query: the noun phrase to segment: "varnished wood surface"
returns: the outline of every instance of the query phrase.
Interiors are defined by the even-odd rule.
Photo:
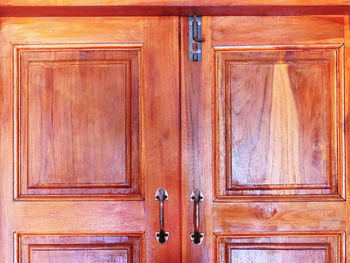
[[[114,5],[123,6],[132,5],[169,6],[188,6],[195,5],[201,6],[206,5],[210,6],[225,5],[237,6],[241,5],[245,5],[249,6],[254,5],[277,5],[281,6],[298,5],[309,5],[313,6],[322,5],[348,5],[350,1],[344,0],[310,0],[306,3],[301,0],[287,0],[283,1],[277,0],[270,0],[266,1],[260,0],[247,0],[243,1],[235,0],[193,0],[189,1],[179,0],[127,0],[123,1],[113,0],[102,0],[98,2],[91,0],[25,0],[1,0],[0,3],[2,4],[15,5],[33,5],[37,6],[54,5],[92,5],[96,6],[103,5]]]
[[[75,196],[102,197],[113,196],[142,198],[142,179],[140,173],[140,103],[141,93],[139,85],[141,76],[139,71],[141,55],[141,45],[137,46],[94,47],[89,45],[80,45],[74,47],[49,45],[40,47],[23,45],[14,48],[16,62],[13,66],[19,78],[16,84],[15,116],[20,116],[15,133],[15,138],[19,151],[16,156],[16,170],[17,198],[22,199],[49,196]],[[101,83],[101,79],[107,79],[107,83]]]
[[[81,18],[1,18],[0,48],[1,124],[0,192],[1,208],[0,263],[17,262],[61,262],[62,257],[71,262],[107,262],[108,258],[114,262],[179,262],[180,244],[180,135],[179,78],[178,17],[154,17],[150,18]],[[159,229],[159,203],[153,198],[158,187],[164,187],[169,192],[169,200],[165,205],[165,230],[172,232],[167,244],[161,245],[156,241],[155,234]],[[158,56],[159,52],[167,56]],[[28,249],[32,251],[28,257]],[[18,254],[17,261],[13,257]]]
[[[203,61],[199,63],[187,62],[186,39],[181,43],[184,50],[182,58],[182,155],[182,194],[185,199],[193,188],[198,188],[204,193],[205,201],[200,214],[203,219],[199,229],[205,233],[205,241],[197,247],[183,236],[183,262],[301,262],[348,262],[349,255],[347,247],[349,242],[345,235],[349,222],[347,213],[349,202],[345,200],[350,188],[339,175],[348,173],[344,151],[344,141],[349,139],[343,130],[348,118],[347,105],[348,94],[344,94],[344,75],[341,71],[348,59],[346,55],[337,62],[324,67],[321,60],[315,60],[317,65],[301,66],[319,51],[319,55],[331,54],[332,45],[337,50],[347,45],[344,17],[316,17],[202,17],[203,35],[207,40],[203,43]],[[330,180],[330,171],[338,185],[334,189],[340,190],[342,197],[333,202],[321,188],[317,194],[312,188],[307,195],[304,190],[289,196],[286,191],[264,196],[265,191],[273,191],[275,184],[314,184],[310,180]],[[183,234],[193,231],[191,203],[184,208]],[[244,192],[239,186],[246,187],[248,182],[253,188],[260,184],[256,197],[240,198]],[[268,172],[263,162],[268,161],[272,156],[276,170],[285,172],[274,177],[273,169]],[[250,160],[255,152],[268,149],[271,142],[275,153],[265,153]],[[287,172],[288,168],[295,165],[307,172],[303,180],[299,172]],[[256,111],[262,104],[267,105],[268,117],[264,121],[264,111]],[[300,57],[288,64],[288,51]],[[232,169],[218,177],[215,169],[227,169],[231,165]],[[272,87],[278,99],[272,95],[268,99],[266,87]],[[186,36],[187,20],[182,18],[182,32]],[[226,156],[227,151],[242,151],[236,155]],[[316,154],[311,154],[316,141],[319,146]],[[270,127],[265,130],[269,136],[264,137],[264,124]],[[244,151],[249,151],[249,159],[244,158]],[[276,54],[283,56],[272,63]],[[255,130],[255,124],[260,121],[261,126]],[[328,61],[332,61],[335,57],[333,52]],[[224,161],[217,164],[216,156]],[[340,133],[334,137],[332,130]],[[253,139],[263,142],[260,146]],[[288,245],[288,240],[292,240],[293,246]],[[261,175],[265,178],[260,186]],[[255,190],[246,188],[250,194]],[[222,185],[223,180],[231,185]],[[218,126],[218,119],[224,121]],[[267,139],[272,133],[274,139]],[[219,142],[223,145],[216,149]],[[277,69],[268,68],[277,65]],[[226,130],[230,136],[224,136]],[[337,166],[338,172],[332,169]],[[315,54],[313,47],[318,49]],[[258,87],[264,87],[264,92]]]
[[[118,262],[265,262],[310,262],[345,263],[350,259],[349,240],[346,233],[349,229],[349,190],[342,175],[348,175],[347,161],[349,138],[346,133],[349,116],[348,97],[348,66],[349,18],[328,16],[299,17],[203,17],[203,62],[188,62],[187,32],[188,18],[181,18],[181,50],[178,45],[179,29],[178,18],[1,18],[0,49],[1,120],[0,176],[1,204],[0,262],[25,262],[57,263],[63,258],[73,261],[104,261],[108,258]],[[122,59],[123,47],[128,55],[137,53],[139,70],[129,72],[140,84],[140,98],[131,103],[139,108],[140,118],[134,123],[140,123],[140,168],[141,192],[138,196],[125,192],[122,196],[111,193],[105,198],[103,191],[115,182],[109,180],[114,168],[104,169],[103,163],[112,155],[102,137],[119,140],[110,133],[103,137],[96,129],[113,125],[131,133],[134,129],[124,129],[118,118],[126,120],[127,111],[114,113],[115,107],[125,107],[122,101],[117,106],[107,102],[109,98],[127,91],[107,84],[125,72],[109,67],[103,73],[94,64],[94,60]],[[262,123],[275,143],[266,143],[266,137],[257,136],[260,150],[277,164],[277,168],[255,169],[240,160],[235,164],[239,173],[221,176],[227,183],[235,177],[238,184],[252,183],[271,186],[275,181],[282,185],[331,183],[330,192],[317,189],[306,194],[301,191],[289,195],[282,191],[272,198],[265,191],[243,200],[236,195],[226,195],[231,189],[219,184],[215,176],[217,128],[216,117],[217,91],[222,89],[227,95],[218,98],[233,100],[221,117],[234,123],[223,128],[235,135],[236,142],[219,150],[219,154],[234,150],[238,143],[254,137],[251,129],[256,123],[255,113],[262,89],[267,89],[270,114]],[[52,187],[57,181],[63,189],[69,183],[82,185],[77,194],[69,187],[55,192],[51,189],[43,195],[37,188],[19,200],[15,166],[31,167],[16,158],[16,132],[25,140],[24,130],[29,128],[34,135],[26,145],[35,142],[29,150],[23,149],[23,155],[35,156],[29,179],[37,183],[28,186]],[[165,204],[165,230],[171,232],[168,244],[158,245],[154,233],[159,230],[158,204],[153,195],[160,185],[169,191],[169,200]],[[193,203],[188,200],[194,188],[202,190],[205,199],[200,206],[200,229],[206,235],[202,245],[192,245],[189,236],[194,229]],[[64,81],[81,81],[86,72],[86,63],[90,63],[88,82],[81,98],[73,91],[67,100],[51,95],[63,91]],[[85,105],[84,101],[109,114],[107,123],[81,121],[73,114],[67,116],[68,128],[54,114],[66,115],[67,108],[75,108],[87,119],[100,113]],[[84,179],[82,165],[73,168],[73,160],[88,160],[87,168],[95,167],[89,163],[105,155],[105,160],[97,160],[100,173],[96,175],[89,169]],[[23,63],[22,77],[15,68],[21,68],[21,61],[16,54],[23,49],[36,54],[26,54],[37,65],[29,70]],[[77,140],[65,134],[78,124],[93,131]],[[26,93],[35,95],[40,103],[19,109],[14,105],[22,105]],[[43,164],[42,157],[45,142],[52,148],[58,147]],[[219,66],[225,59],[245,64],[242,68],[223,66]],[[45,110],[58,103],[69,105],[50,115]],[[72,61],[77,61],[64,72],[56,64]],[[27,113],[37,129],[21,124]],[[96,149],[86,150],[92,135],[96,140]],[[67,139],[55,142],[52,131]],[[237,107],[245,114],[245,118],[233,115]],[[295,171],[304,166],[308,172],[298,176]],[[309,67],[301,66],[311,58],[317,61]],[[86,183],[94,183],[96,193],[91,193]],[[89,96],[98,84],[101,94]],[[57,163],[56,170],[46,163],[53,160]],[[219,189],[225,198],[217,198],[215,189]],[[51,89],[46,91],[40,84],[41,80]],[[68,172],[62,168],[67,158]],[[179,81],[181,75],[181,114]],[[274,63],[265,63],[270,55]],[[38,134],[47,139],[42,141],[37,138]],[[28,83],[20,81],[28,75]],[[72,151],[70,145],[81,147]],[[263,88],[259,77],[265,80]],[[307,152],[310,147],[317,153]],[[314,91],[321,86],[322,92]],[[24,184],[21,189],[31,188]]]
[[[50,263],[69,262],[141,262],[140,258],[141,242],[143,238],[142,234],[127,234],[123,236],[109,235],[88,235],[84,234],[78,235],[36,235],[23,233],[21,234],[15,234],[15,240],[18,246],[18,253],[16,256],[16,262],[23,262],[27,263],[32,262],[46,262]]]
[[[197,14],[211,16],[268,16],[313,15],[341,15],[350,14],[350,6],[348,0],[315,0],[306,2],[295,0],[282,1],[278,0],[260,1],[262,0],[241,1],[237,0],[233,1],[222,0],[212,1],[205,0],[183,1],[178,0],[166,1],[138,1],[130,0],[126,1],[106,0],[96,2],[93,0],[68,0],[62,1],[58,0],[52,1],[44,0],[40,1],[32,0],[28,1],[22,0],[2,0],[0,3],[0,16],[15,16],[19,17],[34,16],[187,16]]]
[[[283,17],[279,16],[261,17],[256,16],[250,17],[229,17],[215,16],[213,20],[211,28],[212,34],[212,46],[248,46],[252,44],[256,45],[287,45],[285,46],[295,45],[328,44],[343,43],[344,33],[343,20],[345,19],[341,16],[293,16]],[[323,28],[321,30],[313,30],[317,27]],[[252,28],[254,28],[254,34],[252,34]]]
[[[216,236],[216,242],[218,254],[216,260],[221,263],[228,262],[249,263],[253,263],[257,262],[262,263],[274,262],[275,263],[282,263],[326,262],[340,262],[341,247],[345,238],[342,233],[336,233],[309,235],[297,233],[291,236],[285,235],[274,235],[262,236],[256,235],[240,236],[242,235],[230,236],[220,235]]]
[[[350,39],[350,19],[348,15],[344,20],[345,22],[344,28],[345,30],[344,34],[345,42],[345,50],[346,54],[350,53],[349,47]],[[346,188],[347,204],[346,215],[347,221],[350,217],[349,200],[350,193],[349,180],[349,164],[345,164],[344,170],[347,174],[346,181]],[[345,134],[349,133],[350,108],[345,106],[345,121],[344,126]],[[345,241],[346,251],[345,255],[348,262],[350,258],[350,240],[348,237]],[[350,153],[349,150],[350,140],[350,136],[346,136],[344,141],[345,149],[345,153],[348,157]],[[345,93],[344,95],[348,103],[350,96],[350,89],[345,87]],[[346,55],[345,59],[345,69],[350,69],[350,60]],[[346,87],[348,87],[350,82],[349,76],[350,75],[346,73],[344,77]],[[350,229],[350,225],[348,220],[345,228],[348,235]]]
[[[306,48],[295,46],[288,49],[281,46],[259,47],[215,49],[217,85],[215,91],[215,126],[216,136],[215,147],[216,155],[215,166],[216,194],[217,198],[225,198],[229,196],[268,196],[285,197],[292,195],[296,198],[308,195],[309,200],[314,195],[327,195],[331,198],[341,199],[343,195],[344,175],[339,169],[344,155],[341,145],[344,135],[338,124],[342,120],[344,99],[342,78],[343,74],[343,46],[339,45],[310,46]]]
[[[202,54],[208,54],[200,63],[188,61],[188,46],[187,42],[188,30],[188,22],[187,18],[181,18],[181,35],[186,37],[181,38],[181,66],[181,102],[182,108],[181,112],[182,128],[181,138],[182,144],[182,200],[189,200],[190,194],[194,189],[198,189],[202,191],[204,196],[204,201],[200,203],[200,210],[201,222],[199,230],[203,232],[205,236],[202,244],[198,246],[193,244],[189,238],[189,233],[193,232],[194,227],[193,214],[193,202],[183,202],[182,241],[182,262],[215,262],[210,248],[214,246],[212,224],[213,219],[211,207],[212,199],[212,159],[211,116],[212,111],[211,88],[213,84],[212,72],[213,62],[210,58],[212,48],[210,42],[203,43],[202,48]],[[202,21],[204,27],[203,35],[207,40],[211,40],[210,17],[205,17]]]

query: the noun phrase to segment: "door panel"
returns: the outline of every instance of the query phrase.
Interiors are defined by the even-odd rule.
[[[215,92],[215,149],[216,153],[215,168],[216,199],[229,199],[233,201],[238,198],[262,200],[260,198],[292,199],[296,198],[321,199],[340,199],[343,194],[344,177],[340,167],[344,155],[341,145],[344,135],[338,124],[343,118],[343,92],[338,87],[342,87],[343,65],[343,47],[338,45],[305,46],[301,48],[297,46],[287,48],[276,46],[256,48],[229,48],[215,50],[217,82]]]
[[[47,198],[88,197],[115,198],[120,197],[134,199],[142,198],[142,183],[139,164],[140,154],[140,140],[139,87],[140,77],[139,68],[141,47],[117,46],[113,47],[73,46],[43,46],[39,48],[28,46],[15,47],[18,64],[14,67],[18,73],[19,79],[16,104],[19,120],[16,142],[19,148],[18,160],[14,160],[20,165],[17,179],[19,199]]]
[[[177,17],[72,18],[1,18],[0,78],[2,90],[1,95],[1,156],[0,165],[1,209],[0,262],[39,262],[43,263],[62,262],[166,262],[179,262],[180,244],[180,165],[179,139],[180,135],[179,76],[173,72],[179,72],[178,21]],[[159,202],[153,197],[160,186],[169,192],[169,199],[164,206],[165,230],[172,232],[169,241],[163,246],[156,241],[155,234],[159,229]]]
[[[141,236],[103,236],[83,235],[79,236],[67,235],[41,235],[21,234],[18,236],[19,256],[19,262],[23,262],[27,263],[31,262],[35,263],[40,262],[56,263],[63,262],[140,262],[140,250]]]
[[[339,254],[339,246],[341,243],[341,235],[331,235],[327,236],[322,235],[306,236],[302,235],[286,236],[241,236],[217,236],[217,249],[218,255],[217,262],[253,263],[257,262],[262,263],[274,262],[275,263],[292,263],[315,262],[323,263],[338,262],[340,261]]]
[[[346,36],[347,20],[343,17],[311,16],[285,17],[202,17],[203,55],[202,62],[188,62],[187,39],[182,40],[182,75],[182,155],[182,197],[188,198],[193,189],[200,189],[205,196],[200,208],[200,230],[206,237],[201,245],[193,245],[190,239],[183,237],[183,262],[345,262],[346,233],[348,224],[345,177],[347,169],[345,155],[346,148],[344,143],[347,137],[344,129],[347,113],[344,68],[346,68],[344,55],[348,40]],[[183,234],[187,235],[194,230],[193,204],[187,201],[184,208]],[[182,22],[182,36],[188,35],[188,21],[184,18]]]

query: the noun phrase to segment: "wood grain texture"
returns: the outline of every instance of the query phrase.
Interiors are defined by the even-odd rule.
[[[0,85],[1,121],[0,174],[1,225],[0,232],[0,263],[14,262],[16,243],[13,239],[13,232],[37,236],[76,236],[85,235],[103,237],[98,239],[80,239],[81,243],[101,244],[119,235],[130,236],[142,234],[143,241],[139,243],[140,257],[125,261],[126,252],[114,250],[94,250],[33,252],[33,261],[48,262],[64,257],[72,258],[76,261],[105,262],[106,257],[125,262],[178,262],[180,243],[180,165],[179,75],[174,73],[179,71],[178,54],[178,18],[174,17],[82,18],[66,18],[0,18]],[[29,146],[25,153],[34,165],[29,179],[30,185],[38,188],[30,190],[41,194],[30,200],[14,200],[13,191],[14,172],[17,164],[14,143],[18,134],[24,138],[23,126],[19,126],[21,120],[28,120],[31,141],[23,144]],[[156,241],[155,232],[159,231],[159,202],[153,199],[157,187],[166,187],[170,198],[165,207],[165,230],[171,230],[171,236],[167,244],[161,245]],[[139,173],[130,177],[138,178],[142,184],[133,184],[143,188],[135,191],[126,187],[127,167],[135,170],[139,164]],[[131,147],[135,147],[132,154],[140,163],[130,161],[128,166],[125,151],[129,141],[126,137],[125,130],[131,134]],[[23,105],[23,95],[30,95],[19,117],[14,102]],[[70,246],[73,241],[69,237],[61,239],[59,247]],[[116,193],[123,188],[138,194],[137,198],[131,194],[122,196]],[[29,82],[15,81],[21,74],[29,77]],[[46,237],[39,242],[52,243],[56,238]],[[76,194],[71,198],[65,198],[64,191]],[[119,162],[119,171],[111,164],[115,159]],[[52,187],[57,182],[61,188],[44,189],[39,187]],[[20,60],[15,59],[14,46],[19,53]],[[113,186],[119,183],[124,185],[120,188]],[[109,185],[114,187],[107,190],[102,190]],[[168,56],[158,56],[159,51]],[[93,188],[85,187],[92,182]],[[74,130],[76,136],[68,135]],[[62,189],[70,184],[74,187]],[[57,191],[51,195],[46,194],[51,191]],[[17,68],[23,69],[17,75]],[[81,163],[73,168],[73,158],[75,164]],[[27,190],[29,185],[21,185]],[[170,59],[172,66],[167,68]],[[171,103],[165,98],[172,98]]]
[[[350,53],[349,46],[350,48],[350,17],[346,15],[345,20],[345,50],[346,54]],[[350,81],[350,75],[348,74],[350,67],[350,61],[349,56],[345,55],[345,77],[344,75],[345,82],[345,87],[349,87]],[[345,107],[345,121],[343,125],[344,131],[346,135],[350,134],[349,133],[350,107]],[[350,136],[346,136],[345,135],[344,145],[346,157],[350,154],[349,150],[350,140]],[[346,249],[345,254],[346,259],[349,260],[350,258],[350,239],[346,237],[345,245]],[[349,158],[347,157],[347,162],[345,163],[343,168],[346,174],[346,175],[350,174]],[[350,88],[345,88],[345,100],[348,104],[350,97]],[[350,196],[349,177],[347,176],[346,191],[346,196]],[[348,234],[350,230],[350,224],[347,223],[345,229]],[[347,218],[350,218],[350,209],[348,208],[347,209],[346,214]],[[350,205],[350,201],[347,197],[347,207]]]
[[[181,175],[180,164],[181,159],[180,148],[180,107],[179,72],[180,68],[178,59],[180,50],[178,44],[178,18],[156,17],[147,19],[144,23],[145,37],[144,53],[145,57],[144,62],[147,66],[145,70],[145,88],[144,101],[145,115],[143,131],[145,152],[143,164],[145,179],[145,199],[150,200],[146,205],[145,219],[152,229],[159,231],[159,202],[154,200],[156,190],[161,186],[168,191],[169,199],[165,204],[165,230],[170,232],[169,239],[166,244],[162,245],[157,242],[153,231],[147,231],[145,235],[148,242],[146,246],[148,262],[169,262],[180,263],[181,237],[181,229],[180,224],[181,220],[182,200],[180,194]]]
[[[347,5],[350,3],[345,0],[311,0],[307,2],[307,4],[300,0],[287,0],[282,2],[278,0],[271,0],[267,1],[257,0],[250,0],[244,1],[244,4],[240,1],[236,0],[217,0],[213,1],[209,0],[195,0],[191,1],[177,0],[127,0],[122,2],[115,0],[102,0],[98,3],[92,0],[55,0],[51,1],[45,0],[1,0],[0,4],[17,5],[33,5],[37,6],[58,5],[93,5],[97,6],[102,5],[117,5],[121,6],[126,5],[143,5],[160,6],[165,5],[174,6],[189,6],[193,5],[197,6],[206,5],[214,6],[227,5],[231,5],[235,6],[246,5],[248,6],[253,5],[278,5],[283,6],[296,5],[312,5],[310,6],[319,5]]]
[[[311,0],[306,2],[298,0],[289,0],[287,1],[273,0],[264,1],[260,0],[239,1],[219,0],[214,1],[206,0],[195,0],[191,1],[175,0],[154,0],[150,1],[140,0],[127,0],[123,1],[111,0],[103,0],[98,2],[91,0],[56,0],[52,1],[44,0],[0,0],[0,14],[3,16],[99,16],[135,16],[149,15],[158,16],[163,15],[167,16],[172,15],[178,15],[187,16],[195,13],[203,15],[220,16],[218,15],[234,16],[232,15],[244,16],[253,15],[257,16],[268,15],[309,15],[316,14],[320,15],[333,14],[350,14],[350,8],[348,0]]]
[[[347,33],[344,40],[344,17],[315,16],[311,17],[203,17],[203,33],[206,40],[203,45],[203,62],[188,63],[187,36],[187,18],[181,18],[181,52],[178,45],[179,30],[178,17],[126,18],[78,18],[70,17],[0,18],[0,99],[2,124],[0,128],[0,210],[0,263],[22,260],[52,263],[62,262],[62,257],[72,262],[91,261],[150,262],[246,262],[260,260],[291,262],[347,262],[349,258],[349,239],[343,234],[349,230],[349,202],[344,197],[349,195],[349,187],[338,177],[336,187],[330,182],[330,192],[342,197],[335,203],[326,191],[314,198],[298,198],[304,190],[279,202],[274,202],[258,195],[248,200],[217,202],[214,172],[215,126],[215,89],[216,53],[228,53],[234,61],[247,55],[244,66],[230,65],[227,71],[231,77],[221,78],[224,82],[235,83],[222,98],[235,100],[240,94],[240,86],[249,88],[252,81],[244,80],[243,76],[256,80],[256,89],[250,89],[247,96],[261,92],[260,78],[267,78],[270,96],[268,100],[271,118],[262,125],[270,128],[266,135],[285,144],[285,148],[269,143],[265,149],[273,149],[261,155],[277,156],[279,166],[266,165],[269,175],[263,179],[270,185],[277,181],[282,185],[306,185],[310,193],[310,185],[333,181],[325,173],[327,154],[337,163],[337,177],[348,173],[348,160],[341,156],[344,149],[348,152],[349,137],[346,132],[348,125],[348,89],[343,90],[342,51],[341,45],[345,42],[345,88],[348,82]],[[105,93],[89,96],[96,91],[91,86],[99,85],[107,77],[125,75],[125,70],[117,66],[108,66],[103,71],[92,62],[97,57],[121,56],[115,47],[129,46],[128,54],[142,50],[138,59],[141,93],[138,101],[140,109],[140,175],[144,183],[144,200],[112,200],[100,202],[95,193],[78,193],[86,197],[91,196],[96,200],[68,200],[59,196],[54,200],[13,200],[13,172],[16,164],[13,143],[16,133],[23,127],[17,124],[14,102],[19,98],[14,91],[22,88],[15,83],[17,73],[13,56],[13,44],[22,48],[34,46],[24,56],[32,55],[32,59],[55,57],[38,63],[29,75],[31,79],[19,95],[35,91],[49,97],[55,92],[65,90],[65,79],[85,82],[88,103],[106,111],[110,103],[100,103],[114,97],[108,85],[103,86]],[[193,229],[193,202],[189,202],[189,195],[195,187],[203,191],[205,199],[200,208],[201,221],[199,229],[205,233],[204,241],[199,247],[192,244],[188,236]],[[165,187],[171,196],[165,207],[165,229],[171,232],[169,242],[164,245],[157,244],[154,233],[159,230],[158,203],[153,199],[157,187]],[[306,131],[311,126],[319,130],[316,145],[327,145],[330,150],[310,144],[319,154],[312,155],[308,150],[301,151],[307,158],[297,158],[295,153],[300,151],[303,138],[315,138]],[[39,111],[48,127],[54,126],[43,106],[55,105],[43,96],[36,95],[37,100],[47,104],[35,103],[23,110],[34,117]],[[90,109],[78,95],[67,100],[59,99],[59,104],[78,102],[75,107],[88,119]],[[84,146],[68,152],[69,139],[59,144],[61,163],[75,155],[66,153],[84,152]],[[96,181],[89,177],[98,192],[102,177],[104,186],[114,184],[103,168]],[[78,177],[65,177],[60,186],[87,184],[78,169]],[[31,185],[35,188],[43,181],[45,186],[54,184],[57,178],[36,177],[32,172]],[[314,88],[314,82],[324,89],[319,93],[309,88],[298,91],[295,84]],[[127,113],[119,111],[112,116],[110,125],[125,117]],[[254,110],[261,104],[261,96],[250,96]],[[69,58],[62,63],[71,77],[64,73],[56,59],[60,57]],[[311,162],[308,172],[301,176],[298,167]],[[142,240],[136,246],[141,256],[134,255],[131,246],[138,240]],[[278,175],[279,169],[298,176],[282,177]],[[236,135],[239,128],[229,125],[227,130]],[[271,55],[273,63],[264,63],[267,52]],[[255,119],[245,118],[241,123],[248,122],[254,127]],[[242,184],[259,178],[239,178]],[[46,77],[51,80],[59,79],[57,87],[47,81]],[[40,86],[42,79],[54,92]],[[179,80],[180,69],[181,73],[181,120]],[[67,123],[75,123],[76,119],[67,115]],[[310,96],[317,104],[302,100]],[[232,120],[232,109],[224,113]],[[343,133],[344,137],[335,139],[331,136]],[[107,134],[107,138],[120,141],[117,137]],[[67,109],[61,105],[58,112],[64,113]],[[97,151],[105,148],[101,140]],[[94,121],[92,127],[105,125]],[[237,165],[242,174],[249,172]],[[79,63],[69,64],[77,56]],[[90,127],[87,121],[81,123],[83,127]],[[101,156],[94,149],[91,156]],[[252,56],[261,58],[250,63]],[[116,90],[125,97],[124,89]],[[324,118],[311,118],[316,113]],[[312,73],[324,77],[311,78]],[[282,138],[281,134],[288,134],[288,140]],[[345,29],[350,30],[348,17]],[[336,143],[329,146],[329,137]],[[330,129],[320,129],[326,123]],[[13,241],[13,231],[19,233]],[[74,92],[80,85],[72,85]],[[83,137],[88,145],[90,137]],[[98,73],[90,76],[86,71]],[[28,152],[36,148],[37,142]],[[181,53],[181,67],[178,61]]]
[[[216,122],[215,126],[216,136],[216,175],[216,194],[218,199],[223,199],[229,196],[271,196],[284,198],[289,195],[295,198],[308,196],[308,198],[330,198],[339,199],[344,198],[344,176],[341,168],[344,161],[344,152],[340,150],[344,135],[339,123],[343,122],[344,111],[343,82],[343,47],[326,45],[315,47],[310,46],[282,48],[272,46],[255,50],[251,48],[234,47],[216,51]]]
[[[15,241],[18,246],[17,255],[15,261],[17,263],[25,263],[34,262],[47,263],[70,262],[131,262],[139,262],[143,256],[141,250],[143,239],[142,234],[136,235],[129,235],[125,234],[117,235],[54,235],[15,233]]]
[[[169,1],[165,1],[156,5],[149,1],[145,3],[126,1],[116,3],[99,1],[97,5],[96,1],[89,0],[71,3],[67,1],[60,1],[59,3],[55,1],[41,2],[41,5],[35,5],[40,2],[32,0],[35,2],[16,2],[21,5],[9,4],[0,4],[0,14],[4,17],[61,17],[68,16],[72,17],[111,16],[189,16],[195,14],[200,14],[206,16],[290,16],[294,15],[298,16],[305,15],[341,15],[350,14],[350,6],[345,4],[338,4],[331,1],[326,5],[313,5],[308,3],[302,3],[302,5],[283,5],[285,1],[278,4],[270,3],[265,1],[260,4],[230,3],[209,2],[189,1],[173,4]]]
[[[184,239],[183,262],[254,262],[280,262],[348,262],[344,234],[348,228],[348,202],[345,197],[349,192],[345,179],[348,159],[344,152],[348,135],[344,130],[347,102],[344,79],[347,73],[344,63],[347,59],[344,48],[344,18],[327,16],[297,17],[280,17],[202,17],[202,33],[206,40],[203,44],[203,61],[199,63],[187,63],[187,52],[183,53],[182,107],[183,199],[196,187],[204,193],[205,203],[200,214],[202,219],[200,228],[205,234],[205,241],[197,248]],[[336,250],[328,257],[324,246],[321,250],[301,250],[296,253],[291,250],[270,250],[274,242],[288,246],[288,237],[294,237],[293,244],[305,244],[303,236],[312,236],[306,243],[321,244],[330,243],[318,235],[332,236],[337,235],[329,241]],[[217,200],[218,189],[226,193],[241,185],[245,187],[250,180],[254,182],[250,187],[254,188],[257,183],[256,196],[241,200],[237,195]],[[221,252],[216,244],[216,237],[233,239],[236,244],[241,237],[249,244],[229,253],[226,247]],[[225,159],[225,144],[229,137],[224,136],[224,131],[230,131],[233,143],[228,147],[237,161],[244,160],[246,150],[248,158],[254,156],[254,162],[233,163],[234,158]],[[325,185],[332,170],[332,177],[343,176],[333,189],[338,193],[333,197],[332,190],[312,189],[312,185]],[[191,222],[191,206],[187,205],[183,216],[190,222],[183,222],[183,228],[188,232],[194,228]],[[227,169],[231,162],[231,177],[222,172],[221,177],[228,185],[220,185],[215,174],[216,168]],[[278,193],[279,197],[274,199],[264,196],[267,185],[277,186],[272,192]],[[290,194],[297,189],[290,189],[289,196],[280,198],[287,193],[277,188],[287,186],[309,188],[299,189],[297,194]],[[279,163],[276,167],[266,161],[273,156],[267,149],[271,149]],[[256,249],[257,240],[265,236],[266,246],[262,249]],[[262,144],[254,148],[254,141],[265,140]],[[216,157],[223,161],[215,168]],[[216,121],[220,116],[221,126],[217,128]],[[182,25],[184,29],[188,26],[184,17]],[[303,157],[297,159],[295,153],[303,153]],[[297,167],[306,166],[302,174]],[[261,176],[269,168],[269,176]],[[223,143],[220,149],[215,148],[219,142]],[[313,196],[305,193],[315,191]],[[246,194],[255,189],[247,189]],[[277,173],[284,169],[283,175]],[[283,146],[277,144],[282,140]],[[312,154],[317,149],[318,154]]]
[[[206,39],[202,46],[202,53],[207,55],[203,57],[202,62],[189,62],[188,45],[188,19],[184,17],[181,20],[181,49],[183,52],[181,54],[181,92],[181,112],[182,130],[181,134],[182,150],[182,169],[181,194],[184,201],[182,205],[183,218],[182,225],[182,262],[215,262],[212,251],[206,248],[214,246],[212,235],[212,223],[213,219],[211,207],[213,197],[212,164],[212,121],[211,117],[212,111],[212,89],[214,82],[212,75],[214,68],[212,47],[210,43],[211,35],[212,31],[210,29],[211,17],[202,17],[203,35]],[[190,233],[194,230],[193,202],[188,201],[191,193],[194,189],[198,189],[202,191],[204,196],[204,201],[200,203],[200,223],[199,230],[204,233],[204,239],[202,245],[193,245],[189,237]]]
[[[224,46],[275,45],[297,45],[324,44],[328,43],[330,44],[343,43],[344,33],[344,26],[343,28],[344,18],[341,16],[273,16],[263,17],[256,16],[248,17],[234,17],[214,16],[212,24],[212,46]],[[322,30],[313,30],[316,28],[322,28]],[[251,30],[255,30],[253,35]]]
[[[87,197],[126,198],[142,198],[142,183],[140,171],[140,115],[139,94],[141,77],[139,72],[140,54],[140,46],[99,47],[89,46],[49,46],[43,47],[27,46],[15,47],[15,64],[17,91],[18,96],[15,102],[14,119],[18,120],[15,131],[18,150],[15,160],[18,166],[15,176],[17,188],[15,197],[19,199],[53,197],[60,198]]]
[[[343,202],[337,202],[330,204],[327,202],[261,202],[257,203],[214,203],[212,215],[215,220],[212,226],[214,232],[237,233],[237,232],[246,233],[272,233],[285,232],[332,231],[336,229],[344,230],[347,224],[347,219],[345,214],[346,204]]]
[[[322,262],[327,263],[336,262],[340,262],[343,253],[342,249],[344,238],[341,233],[331,233],[327,234],[312,234],[308,235],[304,234],[300,235],[296,234],[271,235],[249,236],[217,236],[217,262],[224,263],[224,262],[251,263],[259,262],[263,263],[272,262],[280,263],[284,262],[289,263],[304,263]]]

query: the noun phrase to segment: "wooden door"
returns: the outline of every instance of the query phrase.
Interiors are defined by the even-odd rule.
[[[350,257],[348,232],[350,220],[348,212],[349,202],[345,200],[349,193],[349,187],[344,182],[349,169],[347,125],[349,116],[349,99],[348,78],[349,59],[345,57],[349,50],[349,18],[340,16],[304,16],[292,17],[282,16],[278,17],[203,17],[203,62],[188,62],[187,39],[182,40],[182,153],[182,198],[188,201],[192,189],[198,189],[203,192],[205,202],[200,202],[200,229],[204,234],[204,242],[199,245],[192,244],[188,234],[194,230],[193,215],[193,202],[184,202],[183,239],[183,262],[288,263],[323,263],[348,262]],[[188,20],[182,18],[182,37],[188,34]]]
[[[0,262],[32,263],[133,262],[180,262],[180,151],[180,136],[178,17],[72,18],[34,18],[0,18],[0,59],[1,113],[0,191],[1,205]],[[164,187],[169,193],[169,199],[165,204],[165,230],[170,232],[168,243],[160,245],[154,235],[159,229],[159,202],[155,200],[155,193],[158,187]]]

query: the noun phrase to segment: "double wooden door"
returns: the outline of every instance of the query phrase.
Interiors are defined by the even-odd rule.
[[[346,182],[348,141],[347,130],[349,89],[346,70],[348,66],[349,18],[342,16],[278,17],[202,17],[203,44],[201,62],[190,62],[188,50],[188,17],[71,17],[1,18],[0,49],[1,120],[0,183],[1,213],[0,262],[33,263],[148,262],[194,262],[260,263],[271,262],[343,263],[349,261],[347,245],[349,188]],[[155,236],[160,230],[160,201],[154,197],[159,188],[167,190],[168,200],[163,202],[164,231],[169,232],[168,241],[160,245]]]

